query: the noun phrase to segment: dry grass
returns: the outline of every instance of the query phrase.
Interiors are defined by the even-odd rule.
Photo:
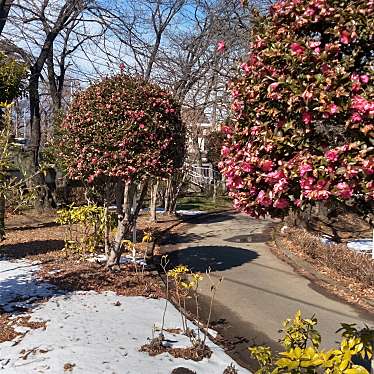
[[[294,246],[311,260],[309,261],[317,262],[338,272],[345,276],[349,276],[355,280],[362,283],[368,287],[374,287],[374,261],[367,255],[348,249],[346,244],[326,245],[321,242],[320,238],[302,229],[292,228],[287,231],[288,237]]]
[[[347,248],[345,244],[333,245],[326,245],[321,242],[319,237],[310,233],[304,229],[296,228],[289,228],[284,236],[276,232],[276,246],[272,247],[274,252],[286,261],[290,261],[279,248],[284,248],[303,260],[309,263],[311,267],[315,272],[323,275],[327,278],[317,277],[304,268],[296,265],[292,260],[291,265],[296,266],[296,270],[309,278],[320,287],[324,288],[329,292],[338,296],[347,302],[353,304],[358,305],[372,313],[374,312],[373,302],[374,300],[374,261],[369,256],[352,251]]]

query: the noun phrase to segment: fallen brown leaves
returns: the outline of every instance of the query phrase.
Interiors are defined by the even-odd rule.
[[[46,329],[46,322],[34,321],[30,321],[31,316],[24,316],[16,318],[12,318],[11,314],[5,313],[0,313],[0,343],[3,342],[12,340],[19,336],[23,336],[23,333],[18,332],[14,329],[18,326],[26,327],[30,329],[37,329],[41,328]]]
[[[151,271],[143,269],[138,265],[136,269],[133,264],[126,265],[122,265],[120,269],[112,270],[107,269],[102,265],[88,262],[75,257],[68,257],[60,256],[60,259],[56,258],[44,264],[38,275],[41,279],[55,285],[60,289],[68,291],[73,291],[77,290],[102,292],[107,291],[113,291],[121,295],[132,296],[140,296],[156,298],[164,296],[164,292],[160,281],[158,275]]]
[[[148,344],[143,345],[140,349],[141,352],[147,352],[151,356],[155,356],[166,352],[176,358],[182,358],[187,360],[200,361],[206,358],[211,358],[212,352],[208,346],[204,345],[198,346],[194,346],[182,348],[174,348],[162,345],[162,339],[155,338]]]

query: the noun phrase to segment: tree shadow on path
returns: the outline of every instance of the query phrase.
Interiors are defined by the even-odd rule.
[[[259,257],[259,255],[256,251],[236,247],[226,246],[194,246],[172,252],[169,254],[170,262],[169,266],[174,267],[181,264],[186,265],[193,271],[198,272],[204,272],[209,268],[213,271],[224,271],[244,264],[252,261]]]

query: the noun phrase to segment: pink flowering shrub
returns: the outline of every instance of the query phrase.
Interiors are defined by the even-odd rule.
[[[130,77],[124,74],[118,74],[91,86],[77,96],[73,102],[62,124],[63,135],[61,141],[62,150],[61,155],[67,167],[69,178],[85,180],[89,183],[94,183],[97,178],[118,178],[128,182],[143,176],[167,176],[182,164],[185,147],[185,129],[181,122],[179,106],[175,103],[169,94],[153,84],[145,82],[142,78]]]
[[[227,185],[236,208],[254,216],[262,216],[268,213],[274,216],[283,216],[293,209],[302,209],[311,203],[330,199],[353,205],[363,210],[372,208],[374,193],[374,139],[373,43],[372,31],[374,8],[374,1],[330,0],[282,0],[272,5],[269,16],[255,16],[252,42],[247,60],[241,64],[238,76],[230,84],[232,99],[230,123],[223,129],[226,140],[221,152],[222,158],[219,166],[227,181]]]

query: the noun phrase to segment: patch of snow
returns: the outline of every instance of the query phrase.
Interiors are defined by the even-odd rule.
[[[289,228],[287,225],[283,225],[281,229],[280,228],[280,233],[283,235],[285,235],[287,231]]]
[[[359,239],[357,240],[352,240],[347,242],[347,247],[355,251],[363,252],[367,252],[371,253],[373,249],[373,243],[372,239]]]
[[[0,260],[0,308],[7,312],[29,308],[36,300],[55,295],[57,291],[54,286],[45,282],[41,282],[36,279],[34,275],[39,268],[38,262],[31,262],[23,260],[10,261],[8,260]]]
[[[186,367],[200,374],[221,374],[228,365],[234,361],[223,350],[207,338],[207,342],[213,353],[211,357],[198,362],[171,357],[167,352],[151,358],[146,352],[139,352],[140,347],[148,342],[156,325],[160,329],[165,303],[165,299],[149,299],[142,297],[132,297],[120,296],[112,292],[101,293],[81,291],[65,294],[59,294],[46,283],[39,282],[35,277],[38,266],[22,260],[13,262],[0,260],[0,299],[3,307],[10,306],[15,296],[22,296],[29,299],[42,297],[51,297],[47,302],[34,305],[31,314],[31,321],[46,321],[46,329],[22,330],[27,333],[16,341],[0,343],[0,369],[5,374],[47,373],[64,374],[64,364],[74,365],[72,370],[74,374],[128,373],[135,374],[167,374],[177,367]],[[165,329],[176,329],[181,327],[181,317],[178,311],[169,303],[167,308]],[[181,334],[165,333],[167,343],[174,347],[185,347],[190,346],[189,338]],[[250,373],[245,369],[235,365],[241,373]],[[188,327],[196,329],[196,325],[190,322]]]
[[[321,237],[320,235],[320,240],[323,244],[328,245],[334,245],[337,243],[333,241],[331,237],[326,235],[322,235]]]
[[[206,211],[192,210],[177,210],[176,213],[181,215],[194,216],[203,214],[207,213]]]
[[[136,257],[135,262],[133,256],[129,255],[122,255],[120,259],[120,264],[125,264],[134,263],[134,261],[137,265],[143,266],[147,266],[147,264],[144,258],[137,258]],[[99,254],[101,255],[96,255],[88,257],[86,261],[97,263],[103,263],[107,261],[107,256],[103,254]]]
[[[207,213],[206,211],[192,210],[176,210],[176,213],[182,215],[189,215],[187,216],[199,215]],[[156,212],[160,214],[164,214],[165,212],[164,208],[156,208]],[[148,212],[149,210],[149,208],[146,208],[142,209],[142,212]]]

